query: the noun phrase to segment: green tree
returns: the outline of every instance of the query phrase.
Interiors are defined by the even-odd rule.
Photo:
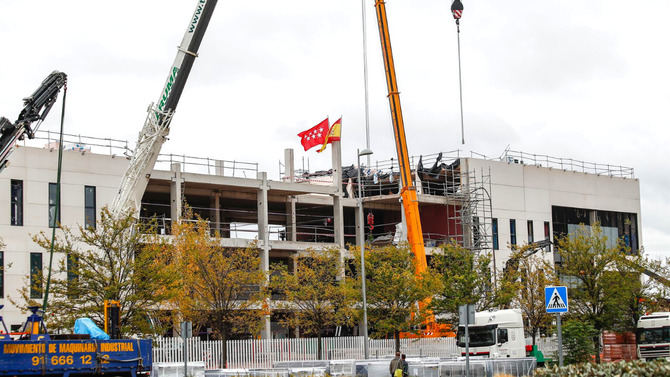
[[[267,290],[263,287],[266,282],[266,274],[260,269],[261,263],[258,249],[252,244],[245,248],[226,249],[221,247],[219,236],[211,237],[209,225],[199,217],[192,221],[182,221],[173,225],[173,241],[169,244],[155,244],[166,250],[166,254],[172,255],[175,265],[179,266],[180,287],[178,295],[174,297],[172,307],[176,308],[182,320],[190,320],[199,328],[207,326],[212,328],[214,337],[223,340],[222,365],[226,365],[227,359],[226,341],[240,334],[257,335],[262,327],[264,315],[269,314],[266,306]]]
[[[150,319],[160,315],[160,305],[173,297],[176,292],[177,280],[175,267],[170,264],[165,255],[159,252],[159,248],[146,246],[160,241],[152,226],[144,227],[143,232],[138,232],[134,212],[115,219],[105,206],[101,211],[96,227],[78,227],[77,231],[64,227],[55,241],[54,250],[60,257],[52,275],[47,313],[47,324],[58,329],[71,328],[77,318],[88,317],[94,320],[100,327],[104,327],[104,300],[119,300],[121,309],[121,334],[150,334],[162,331]],[[38,245],[49,251],[51,238],[42,232],[32,238]],[[28,286],[21,291],[27,305],[41,305],[31,299]]]
[[[518,270],[520,278],[519,288],[515,299],[515,303],[523,312],[526,323],[525,329],[528,335],[532,336],[532,344],[536,345],[536,338],[540,329],[546,328],[551,325],[552,318],[550,314],[546,313],[544,288],[554,283],[551,274],[545,273],[545,264],[543,260],[536,256],[532,256],[520,260]]]
[[[396,352],[400,350],[400,332],[409,331],[423,322],[429,314],[425,305],[418,305],[422,308],[417,312],[417,303],[424,301],[432,296],[441,289],[441,282],[432,269],[416,274],[414,257],[407,245],[400,246],[390,246],[371,248],[366,248],[365,253],[366,285],[366,292],[369,320],[373,336],[384,336],[388,334],[394,334]],[[356,266],[360,266],[360,252],[354,252],[356,256]]]
[[[569,320],[562,326],[563,346],[566,351],[565,360],[567,364],[583,363],[588,362],[595,351],[594,344],[591,339],[599,334],[598,330],[594,329],[591,323],[578,320]]]
[[[477,311],[481,311],[507,304],[513,300],[516,287],[516,278],[499,279],[497,290],[494,286],[490,255],[486,253],[475,253],[457,244],[444,245],[433,255],[431,263],[441,281],[440,289],[433,297],[430,308],[437,314],[447,314],[447,320],[453,325],[458,322],[458,309],[460,305],[469,304],[474,304]]]
[[[635,299],[629,295],[639,281],[639,275],[632,276],[627,273],[631,271],[621,262],[626,253],[626,249],[620,240],[614,247],[608,246],[607,237],[603,235],[601,227],[597,224],[589,228],[582,226],[573,234],[559,239],[557,248],[561,263],[556,266],[556,272],[561,281],[569,285],[569,292],[571,312],[574,316],[593,325],[598,333],[592,338],[597,362],[600,362],[599,335],[603,330],[615,328],[618,320],[625,315],[622,303]]]
[[[303,333],[314,335],[318,338],[318,359],[322,358],[322,347],[321,340],[324,329],[328,327],[352,324],[355,318],[354,305],[357,299],[358,294],[349,278],[340,279],[342,268],[339,249],[332,248],[319,251],[309,250],[295,260],[295,271],[291,272],[287,270],[285,266],[275,266],[270,283],[271,289],[284,297],[278,308],[291,311],[291,315],[285,317],[282,321],[284,325],[292,327],[299,327]]]

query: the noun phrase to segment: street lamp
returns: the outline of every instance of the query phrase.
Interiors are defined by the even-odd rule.
[[[364,349],[364,353],[365,359],[369,359],[368,329],[367,322],[366,282],[364,250],[365,248],[364,221],[362,197],[361,165],[360,160],[361,156],[368,156],[373,153],[371,150],[366,148],[361,151],[357,149],[358,169],[358,200],[357,200],[359,216],[360,249],[361,257],[361,278],[362,286],[361,284],[363,307],[363,323]]]

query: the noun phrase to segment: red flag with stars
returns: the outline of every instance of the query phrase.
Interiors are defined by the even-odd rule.
[[[306,151],[315,146],[319,146],[324,144],[325,140],[330,128],[328,118],[308,130],[302,132],[297,135],[301,138],[301,143],[305,151]]]

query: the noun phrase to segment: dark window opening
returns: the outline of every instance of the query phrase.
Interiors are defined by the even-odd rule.
[[[84,223],[86,228],[96,228],[96,186],[85,186],[84,190],[85,192],[85,219]]]
[[[43,283],[42,278],[43,264],[42,257],[42,253],[30,253],[30,298],[42,298]]]
[[[58,185],[55,183],[49,183],[49,227],[53,228],[59,226],[61,218],[60,207],[60,201],[58,197]]]
[[[544,223],[544,237],[546,240],[550,240],[550,222],[546,221]]]
[[[23,226],[23,181],[19,180],[11,180],[10,186],[10,191],[11,201],[10,205],[11,211],[11,225],[16,226]]]
[[[528,219],[527,224],[528,238],[528,242],[529,244],[534,242],[534,230],[533,221]]]
[[[492,227],[493,245],[493,249],[495,250],[499,250],[499,246],[498,229],[498,219],[493,217],[492,222]]]
[[[69,255],[67,258],[66,269],[67,267],[68,294],[68,298],[69,297],[73,298],[77,296],[71,291],[73,290],[71,287],[78,285],[79,276],[78,273],[78,260],[75,256]]]
[[[510,219],[510,241],[511,245],[516,246],[517,242],[516,227],[516,223],[515,219]]]
[[[0,298],[4,298],[4,251],[0,251]]]

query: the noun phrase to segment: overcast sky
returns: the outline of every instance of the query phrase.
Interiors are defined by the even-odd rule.
[[[534,1],[465,0],[461,34],[466,144],[460,146],[456,32],[449,10],[450,0],[387,0],[387,11],[411,156],[460,149],[498,157],[508,144],[514,150],[634,167],[641,186],[644,247],[650,254],[670,256],[670,205],[667,196],[670,183],[668,163],[670,83],[670,2],[666,0],[626,1],[621,0],[563,1]],[[163,147],[164,152],[257,162],[274,177],[285,147],[295,147],[297,160],[309,155],[311,168],[330,166],[330,154],[303,153],[296,135],[329,115],[332,121],[343,115],[343,163],[353,162],[356,148],[365,146],[363,91],[361,0],[220,0],[173,121],[170,139]],[[57,69],[69,74],[66,132],[135,141],[144,120],[147,105],[157,99],[197,1],[193,0],[128,0],[106,1],[0,0],[0,114],[15,120],[23,97],[29,95],[50,71]],[[395,156],[373,0],[366,0],[367,15],[372,147],[378,160]],[[42,128],[57,130],[58,116],[51,115]]]

